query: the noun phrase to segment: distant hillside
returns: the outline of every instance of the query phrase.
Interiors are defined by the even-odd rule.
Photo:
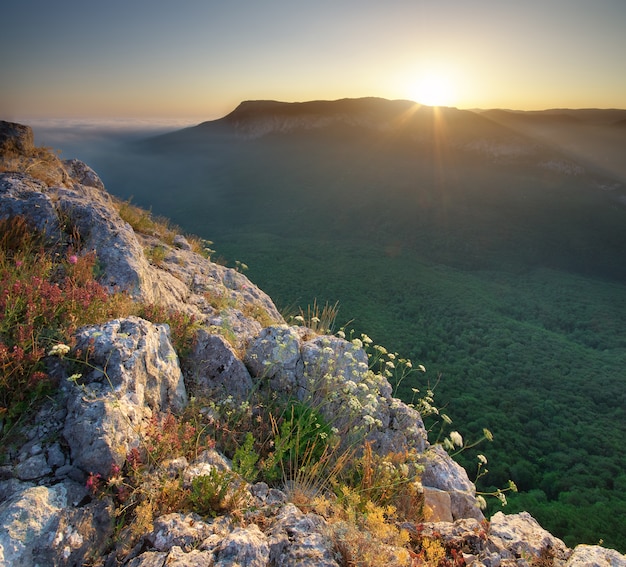
[[[220,216],[211,223],[212,237],[220,237],[242,223],[268,222],[267,231],[283,234],[314,219],[313,234],[370,238],[389,244],[398,241],[435,261],[466,267],[500,266],[505,256],[507,265],[521,267],[541,265],[586,273],[599,273],[618,278],[626,277],[626,265],[613,261],[626,237],[622,208],[626,202],[626,189],[621,180],[589,158],[581,159],[574,151],[556,146],[550,137],[539,135],[538,130],[591,122],[592,111],[551,111],[544,114],[501,111],[478,112],[416,105],[410,102],[368,98],[294,103],[247,101],[223,118],[142,142],[138,148],[148,160],[156,153],[168,155],[142,171],[124,172],[117,184],[121,192],[173,214],[176,221],[202,233],[209,210],[220,209]],[[180,176],[182,186],[172,193],[173,177]],[[623,145],[614,144],[611,151],[623,154]],[[603,122],[608,119],[604,111],[597,111]],[[611,113],[612,120],[619,118],[619,110]]]

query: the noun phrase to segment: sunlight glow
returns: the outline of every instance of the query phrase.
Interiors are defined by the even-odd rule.
[[[411,99],[422,104],[430,106],[450,106],[455,103],[455,98],[454,85],[448,76],[438,73],[429,73],[422,76],[411,88]]]
[[[455,83],[452,76],[446,68],[445,72],[442,68],[426,68],[419,71],[413,75],[413,79],[410,83],[406,84],[406,89],[410,99],[416,102],[430,106],[451,106],[457,103],[457,95]]]

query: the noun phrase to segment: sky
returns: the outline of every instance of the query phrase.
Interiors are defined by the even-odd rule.
[[[22,0],[3,4],[0,45],[0,119],[118,119],[203,121],[222,117],[244,100],[264,99],[298,101],[373,96],[464,108],[501,108],[532,110],[558,107],[579,108],[626,108],[626,0],[203,0],[109,0],[105,2],[65,0]]]

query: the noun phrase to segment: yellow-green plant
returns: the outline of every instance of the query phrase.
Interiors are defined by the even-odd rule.
[[[289,316],[285,318],[292,323],[301,325],[309,329],[318,334],[332,334],[339,309],[339,303],[338,301],[331,305],[327,301],[322,307],[318,303],[316,298],[312,306],[310,303],[305,309],[299,308],[299,314],[295,316]]]

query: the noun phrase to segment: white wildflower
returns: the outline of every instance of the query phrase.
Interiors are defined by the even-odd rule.
[[[370,344],[373,342],[371,338],[367,335],[366,334],[362,334],[361,337],[362,342],[369,345]]]
[[[424,365],[420,364],[419,366],[418,364],[418,369],[423,372],[425,373],[426,371],[426,369]]]
[[[476,495],[476,500],[479,507],[482,510],[486,509],[487,505],[487,503],[484,497],[480,495],[478,495],[477,497]]]
[[[361,340],[357,338],[355,338],[351,341],[353,345],[360,349],[361,348],[363,347],[363,344]]]
[[[369,415],[365,415],[363,418],[364,423],[370,427],[372,427],[375,425],[376,421],[373,417]]]
[[[61,343],[60,343],[50,348],[52,349],[48,352],[48,356],[57,356],[62,357],[67,354],[68,354],[71,349],[69,346]]]
[[[487,463],[487,458],[482,454],[478,454],[477,457],[478,460],[481,465],[486,465]]]
[[[456,431],[452,431],[449,436],[452,443],[458,447],[462,447],[463,445],[463,439],[460,433]]]

